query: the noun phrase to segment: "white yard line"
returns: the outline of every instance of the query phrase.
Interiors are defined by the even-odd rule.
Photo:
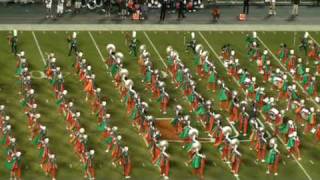
[[[167,66],[159,52],[153,43],[152,40],[151,40],[146,32],[144,32],[144,34],[147,39],[158,56],[166,68],[167,68]],[[234,127],[228,120],[229,125],[234,128]],[[234,177],[238,180],[239,180],[241,179],[237,176]],[[229,165],[228,163],[228,167],[231,169],[230,163]],[[238,131],[235,132],[239,135]],[[172,76],[172,75],[170,72],[171,76]],[[236,128],[235,129],[236,131]]]
[[[100,50],[100,49],[97,44],[90,31],[88,31],[88,33],[97,51],[99,55],[107,70],[109,69],[109,66],[104,62],[104,58]]]
[[[155,120],[163,121],[166,120],[170,120],[170,121],[174,118],[169,117],[171,118],[155,118]]]
[[[144,34],[147,39],[156,53],[162,62],[166,69],[168,68],[168,67],[165,62],[164,60],[155,46],[151,40],[146,32],[144,30]]]
[[[310,33],[309,34],[310,40],[311,38],[314,42],[314,44],[315,42],[317,46],[320,47],[320,44],[316,41],[318,40],[316,40],[312,37]]]
[[[317,108],[320,108],[320,105],[317,104],[313,98],[309,96],[307,92],[305,90],[300,83],[301,82],[295,81],[295,79],[285,66],[281,63],[280,59],[278,59],[276,55],[272,52],[262,40],[262,39],[258,38],[260,37],[258,35],[257,38],[261,43],[270,53],[275,60],[277,60],[278,63],[283,69],[284,70],[288,72],[287,74],[291,77],[292,81],[295,82],[302,91],[303,92],[306,94],[306,98],[312,102]]]
[[[310,180],[312,180],[311,176],[310,176],[302,165],[297,159],[294,155],[291,154],[291,155],[294,159],[298,165],[307,177]],[[202,34],[200,31],[199,33],[202,38],[206,43],[211,50],[219,60],[221,63],[221,60],[220,60],[218,55],[206,39]],[[284,142],[281,138],[280,136],[277,136],[281,142],[285,147],[286,149],[286,144]],[[259,112],[263,118],[265,118],[264,114],[260,112]],[[270,125],[269,126],[274,132],[274,128]],[[268,48],[264,45],[268,50],[269,51],[272,53]],[[264,44],[263,41],[262,43]],[[275,58],[274,54],[273,55]],[[260,123],[262,123],[261,121]],[[259,37],[258,38],[259,40]]]
[[[41,59],[45,66],[46,64],[46,62],[42,51],[37,38],[34,32],[32,30],[32,34],[35,42],[38,50],[41,57]]]

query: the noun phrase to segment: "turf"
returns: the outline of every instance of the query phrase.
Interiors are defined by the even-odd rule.
[[[152,31],[146,32],[156,49],[152,45],[143,32],[138,32],[137,37],[141,44],[146,44],[155,68],[167,73],[168,77],[164,77],[169,95],[173,99],[170,103],[168,114],[164,115],[159,112],[159,103],[153,98],[151,93],[141,81],[143,77],[139,70],[136,57],[129,55],[126,34],[131,32],[111,31],[99,32],[90,32],[105,58],[107,54],[105,47],[109,42],[115,44],[118,51],[123,52],[125,57],[124,65],[129,71],[129,77],[134,81],[136,90],[141,96],[142,100],[147,101],[150,106],[150,114],[158,118],[169,118],[174,116],[174,106],[180,104],[187,110],[189,105],[181,90],[175,88],[171,82],[172,78],[167,72],[165,65],[157,54],[157,50],[165,61],[166,57],[166,47],[170,45],[179,52],[182,61],[190,69],[197,84],[197,88],[204,98],[214,100],[214,109],[225,117],[229,114],[218,107],[219,102],[217,93],[206,91],[206,80],[199,77],[195,74],[196,68],[193,62],[193,54],[185,50],[185,38],[190,37],[190,32],[172,31]],[[97,173],[97,179],[122,179],[122,168],[111,166],[111,155],[104,152],[105,147],[100,140],[100,133],[97,129],[96,117],[91,112],[90,104],[84,101],[85,97],[81,83],[72,66],[74,56],[67,56],[68,46],[66,38],[72,32],[56,31],[36,31],[35,33],[43,54],[54,52],[57,58],[57,63],[61,68],[65,77],[65,84],[70,96],[74,99],[75,105],[81,112],[80,124],[84,127],[89,136],[89,146],[96,150],[95,162]],[[112,117],[111,125],[118,126],[124,142],[129,146],[133,165],[132,179],[159,179],[159,169],[151,163],[151,155],[137,129],[133,128],[127,115],[125,105],[119,101],[120,97],[118,92],[113,85],[112,80],[88,32],[82,30],[78,35],[80,49],[84,52],[86,59],[91,65],[96,76],[97,86],[101,88],[104,95],[108,97],[107,103],[108,109]],[[17,138],[18,149],[23,152],[23,179],[48,179],[42,171],[39,165],[40,158],[36,147],[32,145],[28,138],[30,134],[22,107],[19,106],[19,85],[15,76],[15,58],[9,51],[9,45],[1,44],[0,49],[1,55],[0,66],[2,75],[0,77],[0,103],[6,105],[13,125],[13,132]],[[52,150],[56,154],[59,168],[58,179],[78,179],[83,177],[82,167],[77,157],[73,152],[73,147],[68,143],[69,139],[62,115],[58,113],[52,88],[46,79],[33,78],[33,86],[37,95],[37,100],[41,115],[40,122],[47,126]],[[218,53],[224,44],[230,43],[235,49],[240,60],[241,67],[246,67],[250,73],[257,76],[258,84],[262,83],[262,77],[258,73],[256,65],[249,61],[246,55],[245,38],[246,32],[231,32],[201,32],[209,44],[204,41],[200,34],[196,33],[197,41],[202,44],[209,53],[219,73],[219,77],[223,78],[230,89],[239,89],[237,85],[227,74],[225,69],[218,61],[210,49],[209,45]],[[283,155],[282,163],[277,177],[265,175],[266,164],[255,164],[255,153],[249,149],[247,142],[242,142],[240,149],[243,155],[240,173],[240,179],[308,179],[297,162],[286,157],[285,145],[278,144]],[[318,168],[320,157],[319,153],[320,149],[319,144],[314,144],[312,135],[305,135],[299,134],[302,139],[302,158],[301,165],[314,180],[319,178]],[[231,173],[229,167],[221,161],[218,149],[214,148],[211,143],[205,143],[203,149],[208,158],[208,162],[205,174],[207,179],[235,179]],[[192,173],[190,167],[186,167],[184,162],[188,160],[188,156],[179,143],[171,142],[169,150],[172,160],[170,178],[175,179],[197,179]],[[286,42],[288,46],[294,48],[299,55],[305,57],[303,53],[298,50],[299,40],[304,32],[258,32],[259,37],[274,53],[278,48],[280,43]],[[25,51],[32,70],[35,75],[45,68],[31,31],[24,31],[19,33],[19,49]],[[192,125],[201,130],[200,137],[207,137],[203,127],[195,120],[196,116],[192,114]],[[0,168],[0,179],[9,179],[9,173],[4,168]],[[267,94],[277,95],[270,83],[265,83]],[[310,34],[320,43],[319,32],[314,32]],[[277,105],[283,110],[286,106],[286,102],[280,101]],[[5,38],[9,32],[0,32],[0,37]],[[290,111],[285,113],[293,120],[294,114]],[[276,60],[272,59],[272,66],[279,66]],[[306,64],[313,68],[311,60],[307,60]],[[5,162],[5,157],[0,155],[0,162]],[[309,99],[306,104],[310,106],[313,105]],[[268,127],[268,131],[272,133],[272,129]],[[301,133],[303,128],[298,127]],[[239,137],[244,140],[248,137]],[[3,152],[5,147],[0,147]],[[261,118],[263,124],[265,119]],[[296,41],[293,40],[296,35]]]

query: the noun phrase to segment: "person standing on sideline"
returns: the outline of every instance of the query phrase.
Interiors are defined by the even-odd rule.
[[[161,4],[161,10],[160,17],[160,21],[164,21],[166,13],[167,7],[167,0],[163,0]]]
[[[184,5],[183,0],[179,0],[178,3],[178,8],[177,6],[178,14],[178,20],[182,19],[180,18],[185,18],[185,16],[184,12],[185,8]]]
[[[293,5],[292,14],[293,17],[298,16],[298,11],[300,3],[300,0],[292,0]]]
[[[271,0],[271,3],[270,10],[269,14],[275,16],[276,14],[276,0]]]
[[[59,17],[63,15],[64,11],[64,0],[58,0],[57,9],[57,16],[59,16]]]
[[[268,15],[271,16],[276,15],[276,8],[275,10],[276,6],[275,8],[276,4],[276,0],[265,0],[265,2],[268,7]]]
[[[46,10],[46,18],[48,19],[49,18],[53,18],[52,11],[52,0],[45,0]]]
[[[249,12],[249,0],[244,0],[243,3],[243,14],[247,14],[248,16]]]
[[[106,16],[110,16],[111,14],[111,9],[112,3],[111,5],[111,0],[104,0],[103,3],[103,11],[104,11]]]

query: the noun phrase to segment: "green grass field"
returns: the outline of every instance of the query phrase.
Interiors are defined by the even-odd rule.
[[[59,168],[57,179],[82,179],[83,171],[78,158],[73,151],[73,147],[69,142],[68,132],[65,128],[64,119],[55,104],[55,98],[52,88],[47,79],[39,77],[39,72],[44,70],[44,63],[41,54],[53,52],[57,59],[57,63],[61,68],[65,77],[65,83],[69,96],[73,98],[75,105],[81,112],[80,124],[85,128],[89,138],[89,146],[96,151],[95,162],[97,179],[123,179],[122,168],[111,166],[111,153],[104,153],[105,147],[99,139],[101,134],[97,129],[96,117],[91,112],[90,104],[85,101],[85,93],[72,64],[75,56],[67,56],[68,48],[67,37],[73,32],[57,31],[20,31],[18,47],[25,52],[33,75],[33,87],[37,95],[36,98],[41,115],[40,122],[47,126],[52,151],[56,154]],[[107,56],[106,45],[110,43],[115,44],[117,50],[124,54],[124,65],[129,71],[129,77],[134,81],[136,90],[143,100],[149,102],[150,114],[158,118],[170,118],[174,116],[174,108],[178,103],[188,110],[189,105],[181,90],[175,88],[170,75],[165,78],[166,88],[171,98],[168,114],[164,115],[159,112],[160,105],[141,81],[143,77],[139,70],[136,57],[129,56],[128,45],[124,34],[132,32],[110,31],[97,31],[93,32],[79,31],[78,36],[79,46],[85,57],[92,67],[93,71],[96,75],[96,85],[102,89],[103,94],[109,98],[107,103],[108,111],[112,117],[112,126],[118,126],[124,142],[128,145],[132,161],[132,179],[160,179],[159,168],[151,163],[151,154],[138,130],[132,126],[126,111],[125,103],[120,102],[120,95],[112,83],[112,79],[102,60]],[[27,123],[27,119],[23,112],[23,108],[19,104],[19,86],[18,79],[15,75],[16,57],[10,53],[10,47],[4,42],[9,32],[1,31],[0,36],[3,42],[0,46],[0,103],[5,105],[10,116],[14,134],[17,139],[17,148],[23,152],[23,179],[49,179],[39,166],[40,159],[37,148],[28,139],[30,135]],[[302,135],[303,128],[299,126],[299,135],[302,140],[302,145],[301,149],[302,157],[301,161],[286,157],[287,151],[284,144],[278,143],[282,154],[282,159],[278,176],[266,175],[266,164],[255,164],[256,152],[249,150],[249,142],[242,142],[239,149],[243,155],[239,179],[248,180],[295,179],[308,180],[320,178],[319,170],[320,160],[320,145],[314,143],[314,138],[312,134]],[[141,44],[145,44],[150,54],[154,67],[166,73],[166,47],[170,45],[179,52],[181,60],[191,70],[199,92],[206,99],[214,100],[214,109],[223,115],[224,119],[229,116],[229,112],[219,109],[218,94],[206,90],[207,80],[199,78],[196,72],[196,67],[193,62],[193,53],[185,50],[185,38],[190,38],[190,32],[176,31],[137,31],[137,38]],[[257,84],[262,84],[262,76],[258,72],[256,64],[248,60],[245,44],[246,34],[252,32],[226,32],[214,31],[210,32],[196,32],[197,42],[202,44],[209,53],[216,67],[220,77],[224,79],[229,89],[239,90],[238,86],[233,79],[228,76],[226,70],[217,58],[223,45],[229,43],[236,51],[237,56],[240,60],[241,67],[248,69],[249,73],[257,77]],[[281,43],[285,42],[290,47],[294,48],[297,54],[303,58],[306,65],[311,68],[311,72],[316,72],[312,61],[307,59],[304,54],[298,48],[303,32],[258,32],[262,46],[275,53]],[[203,143],[203,153],[207,155],[206,179],[236,179],[230,172],[228,165],[221,160],[219,151],[210,143]],[[179,142],[171,142],[169,148],[169,153],[171,157],[170,179],[198,179],[192,175],[191,167],[186,167],[184,162],[188,160],[187,152],[183,150]],[[0,179],[9,179],[11,173],[4,168],[5,157],[4,153],[0,153]],[[200,137],[208,137],[199,121],[195,121],[196,116],[191,112],[192,118],[192,125],[200,130]],[[315,105],[312,97],[307,97],[298,87],[299,95],[306,97],[306,106],[320,108],[319,104]],[[269,81],[264,86],[268,95],[278,95]],[[310,32],[311,36],[320,43],[320,32]],[[265,123],[265,119],[261,116],[261,121],[272,135],[273,129]],[[287,103],[281,100],[276,104],[281,109],[285,109]],[[275,67],[281,67],[276,59],[272,57],[271,64]],[[296,118],[294,112],[290,110],[285,114],[292,119]],[[318,89],[320,89],[320,79],[318,75],[317,80]],[[248,137],[240,137],[241,140],[248,140]],[[5,147],[1,146],[0,151],[5,151]],[[240,92],[241,97],[245,96]],[[100,50],[103,57],[99,54]],[[222,123],[227,124],[226,120]]]

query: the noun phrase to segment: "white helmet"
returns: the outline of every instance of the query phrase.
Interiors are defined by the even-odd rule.
[[[132,37],[135,38],[136,38],[136,31],[133,31],[132,33]]]
[[[122,138],[121,134],[120,136],[119,134],[117,137],[117,140],[121,140]]]
[[[109,52],[112,51],[110,52],[115,52],[116,50],[116,48],[114,44],[108,44],[106,47],[107,51]]]
[[[225,126],[222,128],[222,132],[225,134],[229,134],[233,131],[232,130],[230,126]]]
[[[199,134],[198,130],[194,128],[191,128],[188,133],[189,137],[196,136],[196,138]]]
[[[306,68],[305,70],[308,74],[310,72],[310,68]]]
[[[200,150],[201,148],[201,143],[198,141],[194,141],[196,142],[192,143],[192,149],[195,149]]]
[[[256,38],[257,36],[257,32],[254,31],[253,34],[253,38]]]
[[[15,156],[16,155],[18,157],[22,156],[21,155],[21,152],[16,152]]]
[[[110,118],[112,116],[110,114],[106,114],[106,118]]]
[[[167,148],[169,144],[167,140],[161,140],[159,144],[159,145],[161,148],[166,147]]]
[[[94,150],[90,150],[89,154],[92,155],[96,154],[95,153],[95,151]]]
[[[38,112],[35,116],[35,118],[39,119],[41,116]]]
[[[115,125],[113,128],[112,126],[112,131],[117,131],[118,129],[117,125],[116,127]]]
[[[263,52],[264,55],[267,55],[268,53],[267,49],[266,51],[265,49]]]
[[[71,107],[73,106],[73,102],[69,102],[68,106]]]
[[[49,154],[49,158],[52,159],[56,158],[55,157],[55,154]]]
[[[18,34],[17,30],[15,28],[13,31],[13,35],[15,38]]]
[[[80,128],[79,132],[82,133],[86,132],[85,131],[85,129],[84,128]]]
[[[77,33],[75,32],[73,32],[72,37],[72,38],[76,38],[77,37]]]
[[[294,50],[292,48],[290,51],[291,56],[292,55],[294,54]]]
[[[233,139],[229,142],[233,145],[239,145],[240,142],[239,139],[235,138]]]
[[[194,39],[195,39],[195,33],[193,32],[191,32],[191,38]]]
[[[65,95],[67,95],[68,91],[67,90],[63,90],[62,94]]]

